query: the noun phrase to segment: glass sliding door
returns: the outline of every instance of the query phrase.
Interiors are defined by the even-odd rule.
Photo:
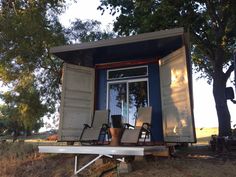
[[[123,119],[123,121],[128,122],[128,117],[127,100],[127,83],[125,82],[122,82],[118,83],[109,83],[108,86],[108,108],[110,111],[110,115],[122,115]]]
[[[137,112],[139,107],[147,107],[148,105],[148,94],[147,81],[135,81],[133,82],[128,82],[128,97],[129,105],[128,103],[129,113],[129,124],[134,125],[135,125],[135,121],[137,117]]]
[[[117,81],[108,82],[108,109],[110,109],[110,115],[114,115],[118,114],[122,115],[124,123],[128,123],[132,125],[135,125],[135,121],[137,116],[137,111],[139,107],[147,107],[148,105],[148,80],[146,79],[138,79],[134,80],[129,80],[121,81],[117,82]]]

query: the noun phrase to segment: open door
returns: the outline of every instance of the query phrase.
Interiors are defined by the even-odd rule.
[[[94,84],[95,72],[93,68],[91,68],[75,65],[65,63],[63,67],[62,89],[61,102],[60,113],[59,136],[59,141],[75,141],[79,140],[82,131],[85,124],[91,124],[94,107]]]
[[[185,47],[182,47],[163,58],[159,60],[160,74],[161,95],[162,103],[162,111],[164,142],[195,142],[196,139],[195,134],[194,125],[193,114],[191,106],[190,94],[192,93],[190,90],[189,83],[187,66],[186,61],[186,54]]]

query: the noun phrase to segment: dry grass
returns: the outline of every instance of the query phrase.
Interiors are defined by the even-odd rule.
[[[11,143],[8,142],[4,143],[0,143],[0,177],[69,177],[73,175],[74,163],[74,155],[50,154],[42,154],[38,153],[37,147],[38,143],[17,143],[19,142]],[[102,172],[108,169],[116,167],[116,163],[113,163],[113,161],[107,161],[107,163],[98,165],[93,165],[89,168],[85,169],[80,176],[92,177],[101,176]],[[88,155],[81,155],[79,163],[80,166],[84,165],[90,159],[92,159],[96,156]],[[55,144],[55,142],[48,142],[51,144]]]
[[[225,152],[222,154],[213,153],[205,146],[194,146],[192,147],[178,150],[175,158],[159,158],[157,157],[146,159],[139,158],[132,162],[133,171],[128,174],[119,174],[117,170],[118,163],[113,160],[106,160],[105,164],[95,164],[86,169],[78,176],[89,177],[96,177],[100,176],[109,177],[114,177],[118,176],[125,177],[140,177],[144,176],[147,177],[190,177],[227,177],[236,176],[236,152]],[[39,154],[37,147],[38,143],[5,143],[0,145],[0,177],[69,177],[73,175],[74,161],[73,155],[65,155]],[[201,130],[197,130],[197,135],[201,143],[207,143],[211,135],[217,133],[217,129],[213,128],[209,129],[205,128]],[[91,155],[81,155],[79,163],[81,165],[85,164],[90,159],[95,157]],[[109,171],[103,174],[104,171]],[[55,145],[55,142],[51,143]]]
[[[153,176],[158,177],[222,177],[222,176],[226,177],[230,177],[235,176],[236,172],[236,171],[235,167],[236,163],[235,161],[224,161],[226,162],[220,161],[214,161],[195,159],[160,159],[155,161],[149,162],[144,161],[140,162],[136,162],[133,164],[134,168],[132,173],[121,175],[124,177],[131,177],[144,176],[149,177]]]
[[[211,135],[216,135],[214,134],[218,135],[218,128],[216,127],[212,127],[214,128],[196,128],[197,143],[200,144],[206,144],[204,145],[208,144],[209,141],[211,137]]]
[[[159,158],[157,157],[146,160],[141,158],[136,159],[132,164],[133,171],[128,174],[118,174],[116,161],[106,159],[106,163],[93,165],[82,172],[79,176],[88,177],[98,177],[105,171],[112,169],[110,172],[104,174],[103,176],[110,177],[120,176],[123,177],[138,177],[144,176],[149,177],[153,176],[168,177],[223,177],[221,176],[228,177],[235,176],[236,172],[235,166],[236,164],[236,152],[229,152],[222,154],[216,154],[208,150],[206,146],[195,146],[179,150],[178,150],[175,158]],[[41,154],[37,153],[37,149],[36,145],[25,143],[7,143],[5,144],[0,144],[0,176],[5,177],[69,177],[73,175],[73,164],[74,160],[73,155],[60,155]],[[81,165],[90,159],[94,158],[95,156],[81,155],[79,164]]]
[[[71,160],[72,156],[51,155],[39,154],[36,144],[28,143],[4,143],[0,145],[0,177],[38,177],[53,176],[55,177],[70,176],[72,173],[73,167],[72,169],[73,164]]]
[[[36,150],[36,146],[35,148],[32,144],[16,143],[9,143],[5,142],[7,143],[1,143],[0,146],[0,176],[8,177],[15,176],[16,172],[16,167],[17,167],[23,162],[32,156]]]

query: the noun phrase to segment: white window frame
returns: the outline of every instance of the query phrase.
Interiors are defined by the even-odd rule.
[[[120,80],[122,80],[132,78],[149,77],[148,76],[148,72],[149,74],[148,67],[147,65],[143,65],[141,66],[127,67],[124,68],[112,69],[107,70],[107,81]],[[132,69],[136,69],[137,68],[147,68],[147,74],[145,75],[134,76],[119,78],[111,78],[110,80],[109,76],[109,72],[113,71],[126,70]]]

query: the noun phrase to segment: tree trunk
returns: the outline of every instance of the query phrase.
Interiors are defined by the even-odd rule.
[[[231,134],[231,117],[228,108],[227,101],[225,96],[225,92],[226,84],[227,79],[222,71],[215,71],[215,74],[213,80],[213,94],[215,101],[217,114],[218,118],[219,132],[219,136],[230,136]]]

